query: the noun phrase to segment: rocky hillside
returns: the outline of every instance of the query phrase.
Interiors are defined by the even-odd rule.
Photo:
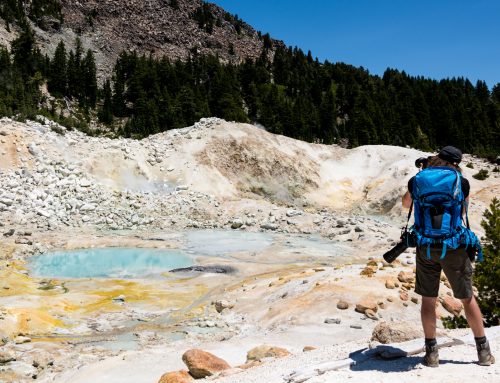
[[[100,74],[108,74],[119,54],[124,51],[136,51],[158,57],[166,56],[175,59],[186,59],[191,53],[208,54],[217,54],[224,62],[240,62],[248,58],[256,58],[260,56],[265,45],[269,48],[272,55],[273,47],[284,43],[263,36],[236,16],[230,14],[214,4],[205,4],[200,0],[102,0],[98,1],[90,0],[78,1],[62,0],[63,24],[49,17],[39,22],[35,29],[41,45],[49,54],[53,53],[59,41],[64,41],[67,46],[72,46],[77,36],[81,38],[85,49],[93,49]]]

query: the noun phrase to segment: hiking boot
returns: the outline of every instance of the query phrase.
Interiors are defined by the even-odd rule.
[[[438,367],[439,365],[439,356],[438,349],[437,345],[432,346],[426,345],[425,347],[425,351],[426,353],[424,357],[423,364],[429,367]]]
[[[477,363],[482,366],[490,366],[490,365],[495,363],[495,359],[491,352],[489,344],[488,340],[484,343],[476,345],[477,349],[479,362]]]

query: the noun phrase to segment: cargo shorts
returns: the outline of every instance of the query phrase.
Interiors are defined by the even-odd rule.
[[[441,259],[442,248],[430,248],[430,260],[427,256],[427,247],[417,247],[416,260],[416,281],[415,292],[420,295],[426,297],[438,297],[441,270],[443,270],[451,286],[455,298],[460,299],[467,299],[473,297],[472,282],[473,267],[465,248],[451,249],[447,249],[445,257]]]

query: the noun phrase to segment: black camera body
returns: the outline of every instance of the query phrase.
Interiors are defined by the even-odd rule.
[[[391,263],[402,253],[409,247],[416,247],[417,243],[417,239],[415,233],[412,231],[403,230],[401,237],[401,241],[395,246],[383,255],[384,260],[389,263]]]
[[[420,168],[418,169],[423,169],[427,168],[429,160],[429,157],[421,157],[416,160],[415,161],[415,167]]]

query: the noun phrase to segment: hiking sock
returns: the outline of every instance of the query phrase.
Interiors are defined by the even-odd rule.
[[[425,345],[429,347],[432,347],[437,345],[437,343],[436,338],[425,338]]]
[[[486,336],[481,336],[483,337],[476,337],[474,338],[477,346],[481,345],[485,343],[486,343],[487,339]]]

